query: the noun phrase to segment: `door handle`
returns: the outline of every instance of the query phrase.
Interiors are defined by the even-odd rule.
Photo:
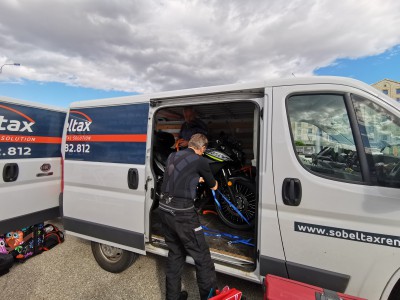
[[[8,163],[4,165],[3,172],[3,181],[6,182],[12,182],[17,180],[19,173],[19,169],[18,164],[14,163]]]
[[[128,184],[129,189],[137,189],[138,187],[139,178],[138,171],[136,168],[133,168],[129,169],[127,178]]]
[[[282,189],[282,197],[284,204],[291,206],[297,206],[300,204],[302,195],[302,188],[300,180],[296,178],[285,178],[283,182]]]

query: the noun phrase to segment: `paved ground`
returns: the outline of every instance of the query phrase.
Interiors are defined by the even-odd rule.
[[[140,256],[130,268],[119,274],[108,273],[99,267],[92,256],[90,242],[68,235],[64,243],[21,264],[15,264],[8,274],[0,277],[0,289],[2,297],[9,299],[97,299],[165,299],[165,283],[164,270],[165,258],[152,255]],[[229,285],[241,289],[248,300],[263,300],[261,285],[256,284],[218,273],[219,286]],[[189,299],[199,299],[193,266],[186,264],[183,279],[183,286],[189,293]]]

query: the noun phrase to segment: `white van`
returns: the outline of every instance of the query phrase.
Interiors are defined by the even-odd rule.
[[[48,220],[60,216],[59,203],[62,169],[61,164],[61,137],[65,121],[66,109],[43,105],[1,96],[0,101],[0,166],[2,179],[0,181],[0,234]]]
[[[183,121],[182,111],[185,106],[192,106],[201,120],[207,124],[210,143],[206,154],[219,182],[219,192],[214,196],[200,187],[196,203],[217,270],[244,279],[262,283],[266,274],[273,274],[334,290],[371,299],[400,299],[400,105],[368,85],[355,80],[336,77],[312,77],[220,86],[101,100],[76,102],[71,105],[64,128],[62,147],[64,162],[64,175],[62,203],[64,227],[68,233],[92,241],[93,254],[100,266],[111,272],[121,272],[133,263],[138,254],[154,253],[166,257],[167,251],[158,217],[158,193],[166,157],[171,152]]]

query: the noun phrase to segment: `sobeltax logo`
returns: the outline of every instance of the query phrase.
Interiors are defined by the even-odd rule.
[[[4,105],[0,105],[1,109],[10,111],[24,118],[26,120],[22,120],[12,119],[9,116],[7,120],[5,115],[0,115],[0,131],[4,131],[19,132],[33,132],[32,128],[35,123],[35,121],[31,118],[23,113],[17,110]]]
[[[73,110],[74,111],[70,111],[70,119],[68,123],[68,132],[90,132],[90,125],[92,124],[92,120],[89,116],[84,113],[79,111]]]

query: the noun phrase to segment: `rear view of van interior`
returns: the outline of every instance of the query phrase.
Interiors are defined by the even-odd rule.
[[[203,100],[200,104],[190,105],[195,111],[198,118],[208,126],[208,147],[204,156],[208,159],[212,171],[219,184],[219,188],[214,196],[210,189],[199,184],[195,205],[214,261],[246,271],[254,270],[257,250],[256,239],[257,235],[258,197],[257,188],[258,184],[257,171],[258,166],[259,128],[260,111],[258,104],[249,97],[242,101],[216,101],[211,98],[207,105]],[[170,105],[161,105],[154,115],[154,131],[152,151],[153,173],[156,182],[155,191],[151,213],[151,244],[156,247],[166,248],[163,236],[162,227],[158,214],[158,199],[163,178],[163,172],[168,155],[177,150],[174,145],[179,136],[179,132],[184,121],[183,110],[187,105],[174,106]],[[260,97],[251,96],[255,99]]]

